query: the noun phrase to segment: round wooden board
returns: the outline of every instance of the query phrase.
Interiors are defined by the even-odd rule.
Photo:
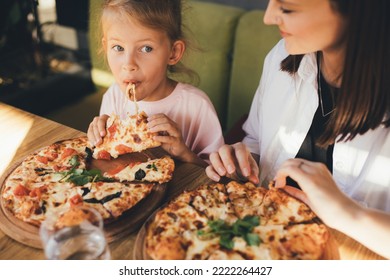
[[[128,211],[118,219],[109,223],[104,225],[107,241],[112,242],[127,235],[139,229],[152,212],[160,205],[165,195],[167,184],[156,184],[151,193],[134,207]],[[39,228],[14,217],[12,213],[5,207],[5,203],[2,197],[3,188],[8,177],[21,163],[23,159],[8,168],[0,178],[0,229],[7,235],[13,239],[21,243],[34,248],[43,249],[39,235]],[[90,169],[97,168],[104,172],[108,171],[115,168],[119,165],[128,164],[135,161],[145,161],[149,158],[155,158],[149,150],[144,152],[128,154],[109,161],[92,159]]]

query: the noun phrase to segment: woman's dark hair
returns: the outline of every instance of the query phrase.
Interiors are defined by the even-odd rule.
[[[318,146],[325,146],[335,142],[352,140],[356,135],[366,133],[369,129],[374,129],[381,125],[390,126],[390,15],[390,0],[380,0],[371,1],[363,0],[329,0],[334,9],[346,18],[347,26],[346,37],[346,55],[343,68],[341,88],[336,103],[336,109],[330,118],[323,134],[318,140]],[[281,62],[281,69],[292,74],[296,73],[303,55],[290,55]]]

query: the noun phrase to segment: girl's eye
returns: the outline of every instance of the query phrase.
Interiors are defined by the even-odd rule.
[[[118,45],[116,45],[112,47],[112,49],[118,52],[120,52],[124,50],[124,48]]]
[[[289,10],[282,7],[280,7],[281,12],[285,14],[288,14],[294,12],[291,10]]]
[[[145,46],[141,48],[141,52],[149,53],[150,52],[154,49],[153,48],[149,46]]]

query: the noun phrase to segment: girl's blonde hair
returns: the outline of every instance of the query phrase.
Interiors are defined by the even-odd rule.
[[[184,41],[186,48],[192,47],[183,30],[185,28],[182,21],[182,13],[183,5],[182,0],[107,0],[103,3],[100,23],[102,33],[104,29],[104,23],[113,18],[130,18],[134,19],[144,26],[156,30],[163,32],[167,35],[172,44],[173,43],[178,40]],[[192,79],[197,79],[197,74],[180,61],[177,64],[168,66],[168,73],[171,74],[182,73],[187,75]]]

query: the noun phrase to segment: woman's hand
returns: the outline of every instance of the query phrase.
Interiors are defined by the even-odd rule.
[[[162,148],[166,151],[172,156],[184,162],[189,162],[202,165],[206,165],[204,161],[197,157],[197,155],[190,150],[186,145],[183,139],[181,130],[176,123],[169,118],[164,114],[157,114],[148,118],[148,125],[149,131],[154,133],[158,133],[158,136],[153,137],[155,138],[153,139],[162,143]]]
[[[219,181],[222,176],[232,176],[235,172],[239,176],[243,176],[255,184],[259,183],[258,173],[259,175],[259,169],[256,161],[251,154],[245,144],[239,142],[232,145],[223,145],[217,152],[211,153],[209,158],[211,164],[206,169],[206,173],[208,177],[215,181]]]
[[[110,117],[107,115],[104,115],[100,116],[96,116],[90,124],[87,133],[88,139],[92,146],[96,146],[102,143],[103,138],[106,134],[106,125],[107,119]]]
[[[338,219],[338,215],[347,210],[347,205],[354,206],[351,200],[343,194],[334,181],[332,175],[324,164],[309,161],[301,159],[290,159],[282,164],[275,177],[275,187],[284,187],[285,190],[293,196],[303,201],[327,224],[332,227],[337,227]],[[295,188],[286,186],[285,187],[287,175],[297,182],[303,191],[303,192]]]

